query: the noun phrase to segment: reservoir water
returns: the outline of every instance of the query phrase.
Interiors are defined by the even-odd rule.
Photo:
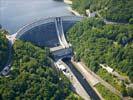
[[[11,34],[15,33],[18,29],[25,25],[37,20],[48,17],[63,16],[72,15],[67,9],[68,5],[65,4],[65,3],[52,0],[0,0],[0,23],[4,29],[6,29]]]

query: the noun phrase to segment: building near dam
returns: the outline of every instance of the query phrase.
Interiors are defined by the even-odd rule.
[[[31,42],[39,46],[45,46],[49,48],[52,53],[54,57],[60,58],[62,57],[71,56],[72,52],[72,50],[70,44],[68,43],[67,42],[66,38],[65,38],[67,34],[66,34],[69,29],[77,22],[81,21],[83,18],[84,17],[74,16],[64,16],[60,17],[51,17],[44,19],[42,19],[27,25],[23,27],[19,30],[16,33],[15,37],[19,39]]]

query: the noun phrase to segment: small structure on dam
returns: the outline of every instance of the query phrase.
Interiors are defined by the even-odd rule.
[[[61,17],[51,17],[34,22],[23,27],[19,30],[16,33],[16,38],[27,41],[31,42],[39,46],[45,46],[50,48],[50,50],[55,58],[59,58],[71,56],[72,52],[72,50],[70,44],[67,43],[65,36],[66,36],[66,32],[77,22],[82,20],[83,18],[84,17],[74,16],[65,16]]]

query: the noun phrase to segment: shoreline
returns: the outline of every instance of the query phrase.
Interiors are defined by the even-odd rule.
[[[80,14],[78,14],[80,13],[75,10],[74,11],[70,5],[72,5],[72,1],[70,0],[64,0],[64,4],[65,3],[69,5],[67,8],[68,12],[69,11],[74,15],[79,16],[83,16]]]
[[[78,13],[78,12],[74,10],[69,6],[68,8],[67,6],[68,11],[69,11],[73,14],[77,16],[82,16],[82,15]]]
[[[71,5],[72,3],[72,1],[70,0],[64,0],[64,3]]]

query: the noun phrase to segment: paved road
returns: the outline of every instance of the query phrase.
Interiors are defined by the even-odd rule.
[[[102,17],[99,13],[99,11],[97,11],[96,13],[102,20],[103,18],[103,21],[107,24],[129,24],[127,23],[120,22],[110,21]]]
[[[63,69],[64,68],[58,65],[62,65],[65,66],[66,69],[68,70],[64,71],[62,70],[63,73],[70,81],[72,85],[71,87],[73,91],[75,91],[78,95],[80,95],[84,100],[91,100],[90,97],[82,85],[76,77],[73,72],[70,70],[69,66],[65,64],[61,59],[59,62],[56,62],[57,67],[58,66],[58,69]],[[58,63],[58,64],[57,64]]]
[[[92,100],[100,100],[99,96],[96,94],[96,93],[88,83],[86,80],[87,79],[83,79],[85,78],[79,73],[81,72],[78,72],[76,68],[72,65],[71,61],[65,60],[64,61],[69,67],[74,74],[78,80],[82,85]]]
[[[8,41],[8,60],[6,64],[6,66],[10,65],[12,60],[12,45],[11,41]]]
[[[81,62],[80,62],[83,67],[96,78],[100,81],[100,83],[108,89],[115,94],[119,95],[121,97],[122,99],[122,97],[121,93],[117,90],[111,85],[105,81],[100,77],[93,72],[88,68]]]
[[[12,60],[12,41],[8,39],[8,59],[6,63],[3,67],[3,69],[0,73],[0,74],[7,75],[10,69]]]
[[[90,85],[94,87],[96,85],[100,82],[97,78],[92,75],[92,73],[90,73],[78,62],[74,62],[72,59],[71,61],[76,68],[86,79],[90,84]]]

